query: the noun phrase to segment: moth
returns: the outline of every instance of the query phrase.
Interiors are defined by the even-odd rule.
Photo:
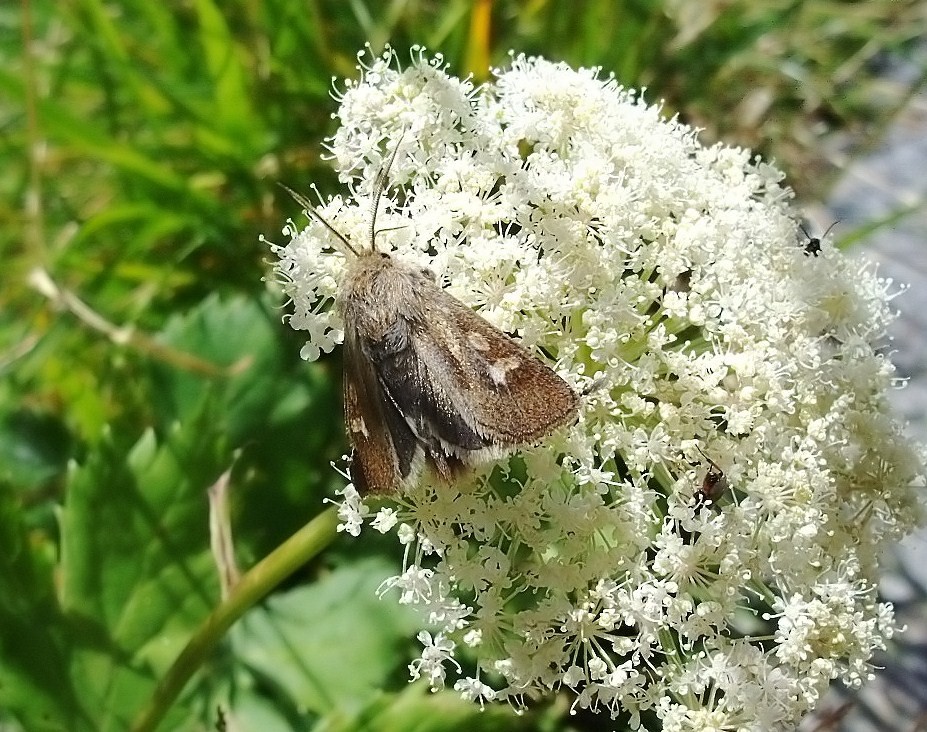
[[[360,494],[396,492],[417,474],[423,464],[443,481],[449,481],[470,466],[502,457],[518,447],[534,442],[576,417],[579,395],[545,363],[440,287],[431,271],[402,262],[376,246],[376,214],[393,156],[375,183],[368,248],[358,248],[341,235],[301,196],[289,191],[311,216],[328,228],[342,243],[350,256],[335,301],[344,322],[343,381],[344,421],[353,450],[350,471],[351,480]]]

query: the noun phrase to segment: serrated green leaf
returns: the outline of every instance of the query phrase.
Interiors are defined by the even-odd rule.
[[[238,444],[247,438],[248,433],[267,421],[267,416],[283,398],[299,391],[299,383],[282,383],[280,378],[283,358],[268,308],[264,304],[241,297],[224,300],[217,295],[211,295],[188,313],[172,318],[162,332],[161,341],[180,351],[190,354],[215,367],[211,373],[157,367],[156,377],[161,387],[156,406],[162,413],[162,420],[185,419],[188,414],[195,413],[207,393],[214,393],[221,406],[221,412],[231,443]],[[303,387],[303,400],[308,397]]]
[[[0,615],[0,659],[0,707],[14,714],[30,732],[60,732],[93,728],[91,720],[86,718],[68,677],[66,657],[61,648],[60,632],[64,624],[60,618],[45,614],[34,614],[27,618],[12,616],[3,611]]]
[[[324,365],[304,365],[297,357],[298,345],[285,339],[278,312],[268,302],[240,297],[226,298],[213,294],[186,313],[172,318],[157,339],[166,347],[194,357],[209,368],[175,368],[165,363],[153,364],[152,405],[160,425],[186,419],[208,395],[216,403],[214,428],[227,434],[230,446],[241,449],[238,465],[246,478],[232,504],[232,514],[240,540],[243,561],[261,556],[308,519],[307,506],[317,502],[340,477],[329,464],[343,452],[344,434],[337,397]]]
[[[173,429],[161,443],[149,430],[124,458],[110,440],[104,440],[83,466],[74,471],[61,517],[62,575],[61,603],[70,621],[71,658],[69,668],[74,689],[90,725],[76,725],[71,729],[123,730],[150,693],[157,678],[218,600],[217,577],[209,551],[206,491],[221,471],[217,447],[222,438],[211,430],[206,408],[194,419]]]
[[[390,677],[407,663],[411,636],[417,626],[415,616],[410,609],[399,606],[393,601],[377,599],[376,588],[397,569],[383,560],[367,560],[357,564],[340,568],[316,583],[271,598],[264,607],[256,609],[245,617],[233,634],[236,650],[244,661],[286,693],[296,707],[326,713],[335,708],[355,709],[377,695],[389,682]]]

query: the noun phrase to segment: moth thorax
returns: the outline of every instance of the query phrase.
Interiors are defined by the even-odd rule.
[[[387,330],[399,319],[416,320],[423,318],[423,295],[426,288],[437,289],[437,286],[416,269],[403,264],[380,252],[371,252],[350,262],[342,280],[341,291],[341,308],[346,320],[351,320],[370,331]]]

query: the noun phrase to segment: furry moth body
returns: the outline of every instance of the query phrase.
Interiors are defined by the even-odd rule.
[[[520,446],[536,441],[575,417],[579,398],[569,385],[543,362],[440,287],[430,272],[400,262],[375,247],[373,223],[369,249],[357,250],[302,199],[293,195],[307,210],[337,236],[354,255],[345,269],[336,301],[344,323],[343,386],[345,424],[353,449],[350,476],[360,494],[396,492],[424,463],[440,478],[448,481],[467,466],[498,458]]]

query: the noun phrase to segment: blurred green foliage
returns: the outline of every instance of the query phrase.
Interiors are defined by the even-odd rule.
[[[266,281],[268,252],[258,235],[281,241],[284,219],[299,212],[275,183],[334,192],[334,176],[321,158],[323,137],[332,132],[332,77],[355,77],[356,52],[368,42],[377,53],[387,41],[401,51],[417,43],[444,54],[454,72],[487,78],[487,65],[505,65],[509,49],[602,68],[703,131],[703,138],[747,145],[783,164],[801,196],[822,196],[834,172],[825,150],[870,145],[923,77],[893,84],[884,71],[926,33],[922,4],[913,0],[754,0],[636,0],[388,2],[305,0],[148,2],[84,0],[34,4],[24,0],[0,7],[0,245],[4,261],[0,303],[0,729],[124,730],[191,633],[219,600],[219,584],[209,549],[206,490],[230,467],[236,560],[247,569],[315,514],[342,479],[328,465],[345,450],[337,387],[337,354],[308,367],[297,358],[302,340],[285,326],[279,294]],[[162,729],[211,729],[230,713],[242,729],[472,729],[477,711],[448,694],[431,695],[405,685],[405,665],[415,653],[414,621],[371,595],[400,561],[370,539],[338,544],[239,623],[179,703]],[[479,715],[479,729],[563,729],[582,725],[555,703],[547,712],[516,718],[504,707]]]

